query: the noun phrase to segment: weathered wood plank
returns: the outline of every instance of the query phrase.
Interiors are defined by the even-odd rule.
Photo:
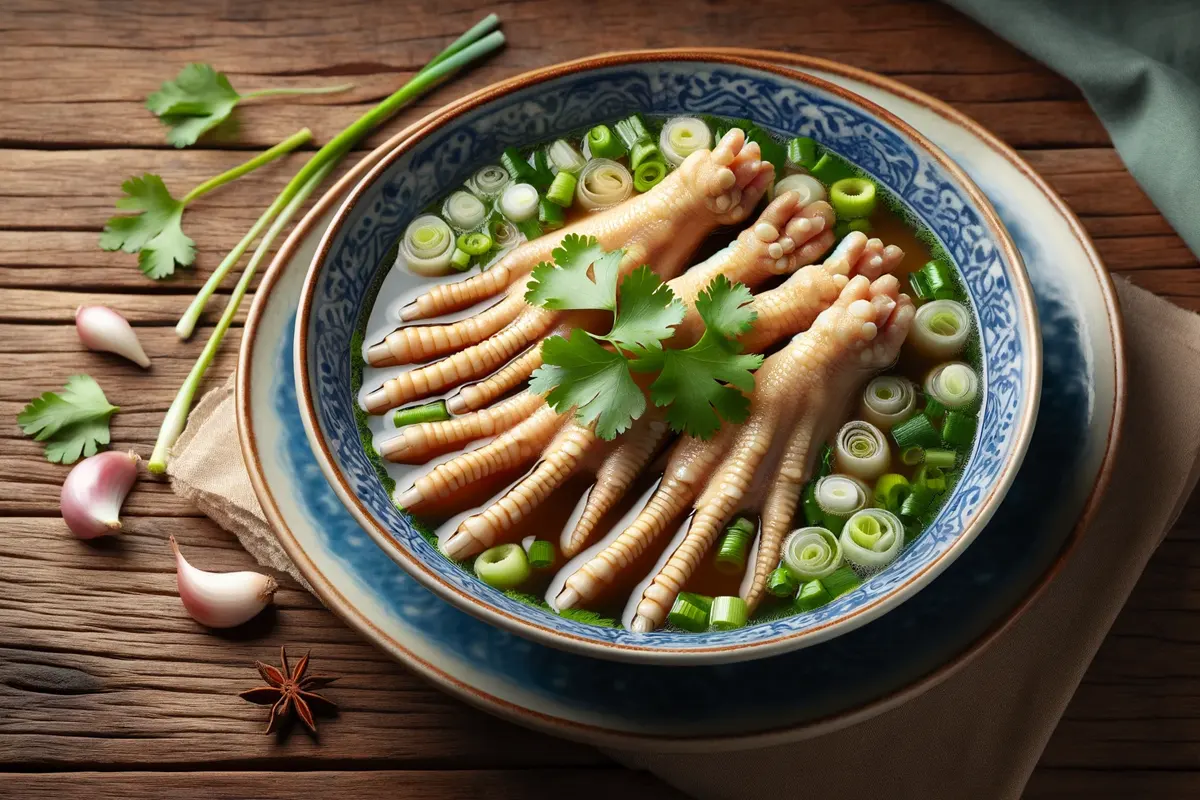
[[[1034,773],[1023,795],[1026,800],[1128,800],[1132,798],[1193,798],[1200,786],[1200,770],[1126,770],[1098,768],[1094,769],[1055,769],[1039,768]]]

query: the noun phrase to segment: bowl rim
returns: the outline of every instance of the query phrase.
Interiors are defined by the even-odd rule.
[[[300,414],[318,464],[345,507],[381,548],[415,579],[446,601],[484,621],[544,644],[600,658],[663,664],[710,664],[760,658],[816,644],[850,631],[891,610],[925,586],[954,561],[987,524],[1015,478],[1032,437],[1041,390],[1042,358],[1036,303],[1021,255],[985,194],[947,154],[909,124],[873,102],[824,79],[755,58],[756,51],[721,49],[655,49],[605,53],[532,70],[485,87],[419,122],[389,148],[348,193],[322,237],[304,279],[298,310],[294,351]],[[656,62],[690,62],[727,64],[765,72],[815,88],[869,112],[904,134],[951,175],[979,210],[982,220],[1011,266],[1012,291],[1022,312],[1019,323],[1028,346],[1023,414],[1014,424],[1013,446],[973,517],[947,548],[904,581],[848,613],[811,628],[772,636],[758,641],[687,648],[610,642],[579,636],[506,611],[467,594],[443,579],[380,524],[357,496],[338,467],[318,421],[308,365],[308,334],[318,275],[349,218],[369,190],[392,165],[429,134],[473,110],[521,90],[554,79],[596,69]]]

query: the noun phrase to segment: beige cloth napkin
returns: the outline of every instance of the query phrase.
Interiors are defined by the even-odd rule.
[[[1068,701],[1156,546],[1176,519],[1196,483],[1200,449],[1200,407],[1188,399],[1200,396],[1200,318],[1119,280],[1118,289],[1126,325],[1129,397],[1122,443],[1108,493],[1092,525],[1047,590],[1017,622],[956,675],[904,705],[852,727],[800,743],[750,751],[694,755],[613,752],[612,756],[631,766],[647,769],[698,798],[759,798],[777,795],[782,787],[801,787],[805,797],[876,797],[950,800],[1019,797]],[[300,578],[272,536],[252,492],[240,457],[230,383],[206,396],[194,413],[171,464],[175,490],[233,533],[259,561]]]

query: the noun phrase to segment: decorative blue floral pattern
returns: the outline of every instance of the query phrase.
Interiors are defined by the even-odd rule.
[[[385,172],[352,211],[318,270],[306,353],[319,425],[340,471],[379,524],[442,579],[474,599],[541,626],[596,642],[688,649],[763,643],[837,621],[895,592],[953,546],[982,505],[1012,454],[1014,431],[1028,410],[1031,359],[1038,346],[1018,325],[1018,306],[1011,282],[1014,265],[1006,263],[972,201],[943,167],[893,127],[832,94],[795,80],[748,68],[692,62],[662,62],[569,75],[527,88],[475,109],[424,138]],[[716,114],[749,118],[781,135],[808,135],[857,164],[899,196],[938,236],[959,267],[983,332],[985,398],[979,436],[960,481],[930,529],[888,569],[864,582],[860,588],[813,612],[728,632],[695,635],[666,633],[644,634],[595,627],[565,620],[511,600],[445,561],[394,507],[359,442],[350,387],[350,341],[371,280],[388,250],[418,210],[508,146],[562,134],[636,110],[652,113]]]

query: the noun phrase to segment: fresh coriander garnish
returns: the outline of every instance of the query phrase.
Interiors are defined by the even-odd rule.
[[[45,455],[51,462],[72,464],[82,456],[91,456],[110,441],[109,419],[119,408],[110,404],[96,381],[86,374],[70,377],[61,393],[47,392],[30,402],[18,415],[17,420],[24,433],[45,444]]]
[[[278,88],[257,90],[242,95],[233,88],[227,76],[207,64],[194,63],[185,66],[174,79],[163,83],[159,91],[152,93],[147,99],[145,106],[168,127],[167,142],[179,148],[194,144],[202,135],[226,120],[238,104],[246,99],[283,95],[302,95],[336,93],[352,88],[352,84],[310,88]]]

